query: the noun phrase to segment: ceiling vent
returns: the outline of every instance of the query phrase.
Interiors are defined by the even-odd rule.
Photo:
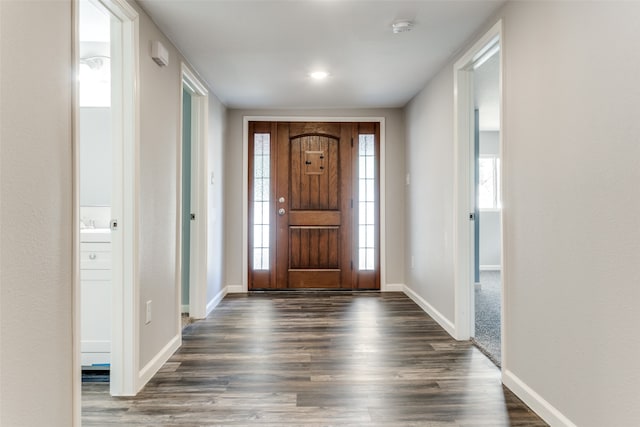
[[[394,22],[392,25],[392,30],[394,34],[396,34],[408,32],[412,30],[414,25],[411,21],[407,20],[401,20]]]

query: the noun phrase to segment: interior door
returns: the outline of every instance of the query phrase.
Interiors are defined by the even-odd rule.
[[[378,224],[378,205],[362,197],[361,204],[358,199],[359,187],[365,188],[365,176],[358,177],[359,164],[374,165],[377,176],[377,148],[369,153],[374,162],[367,162],[358,154],[361,147],[360,140],[364,137],[372,148],[379,135],[379,126],[372,123],[249,122],[249,183],[249,290],[264,289],[379,289],[378,230],[357,221],[358,217],[367,218],[370,224]],[[359,262],[359,253],[370,254],[366,262]],[[358,245],[360,228],[363,241],[367,240],[367,245]],[[369,193],[378,194],[380,187],[376,184]],[[360,216],[360,205],[369,207]]]

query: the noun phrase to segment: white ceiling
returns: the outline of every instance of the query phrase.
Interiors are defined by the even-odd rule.
[[[505,0],[423,0],[419,1],[363,0],[138,0],[141,5],[198,71],[219,98],[230,108],[318,108],[403,107],[497,9]],[[412,32],[400,34],[392,34],[391,24],[398,19],[411,19],[416,24]],[[318,68],[330,72],[330,77],[322,82],[312,81],[308,74]]]

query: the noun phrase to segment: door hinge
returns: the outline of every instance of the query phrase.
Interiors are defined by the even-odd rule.
[[[353,198],[352,200],[351,198],[350,203],[351,208],[353,208]]]
[[[352,136],[351,141],[351,147],[355,146],[354,145],[354,140]]]
[[[350,265],[351,270],[353,270],[353,260],[352,262],[351,260]]]

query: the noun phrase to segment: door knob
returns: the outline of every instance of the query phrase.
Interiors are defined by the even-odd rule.
[[[284,208],[280,208],[278,211],[278,215],[281,216],[285,215],[286,212]]]

